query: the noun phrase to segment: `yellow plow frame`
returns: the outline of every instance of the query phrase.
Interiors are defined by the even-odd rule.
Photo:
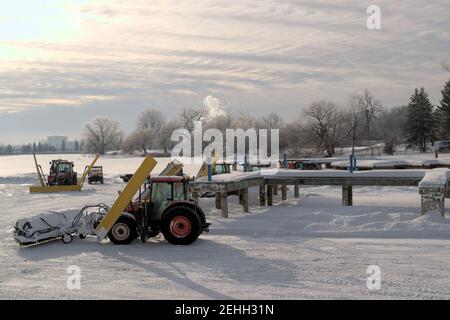
[[[134,196],[138,191],[156,165],[156,161],[152,156],[147,156],[122,191],[106,215],[102,220],[95,230],[98,240],[103,239],[124,211]]]
[[[183,165],[180,161],[176,160],[171,161],[166,167],[159,175],[162,176],[173,176],[178,175],[181,171],[182,173]]]
[[[82,176],[76,185],[65,185],[57,186],[59,185],[49,186],[47,183],[41,166],[37,162],[35,152],[33,155],[40,185],[41,186],[30,186],[29,190],[32,193],[50,193],[70,191],[81,191],[84,183],[87,176],[98,159],[100,155],[97,154],[91,164],[85,168],[85,170]]]

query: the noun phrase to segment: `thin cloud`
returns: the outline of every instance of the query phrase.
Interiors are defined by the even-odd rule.
[[[344,102],[350,93],[369,87],[387,106],[406,102],[412,89],[417,86],[426,86],[434,100],[438,100],[442,82],[449,75],[441,71],[440,62],[449,59],[450,23],[448,17],[450,4],[447,0],[421,2],[417,0],[377,1],[382,11],[382,31],[369,31],[366,27],[366,9],[370,2],[357,0],[331,1],[267,0],[143,1],[124,2],[117,0],[101,1],[79,0],[73,1],[79,9],[80,30],[63,33],[64,28],[54,35],[50,29],[40,36],[27,39],[22,30],[21,38],[7,37],[0,48],[0,125],[4,113],[8,112],[8,123],[17,123],[4,134],[14,135],[19,123],[39,109],[42,117],[51,117],[56,108],[71,108],[83,122],[94,114],[117,113],[123,123],[134,123],[135,115],[146,105],[157,106],[170,117],[182,108],[201,104],[204,97],[214,95],[233,109],[263,112],[275,110],[283,116],[297,115],[305,105],[319,97]],[[30,131],[45,131],[38,121],[26,127]],[[79,123],[68,124],[68,129],[75,134],[79,129]],[[7,16],[10,24],[13,13],[5,10],[0,15]]]

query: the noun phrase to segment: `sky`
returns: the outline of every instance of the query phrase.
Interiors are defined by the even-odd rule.
[[[424,86],[435,105],[439,102],[441,88],[450,75],[440,67],[442,61],[450,61],[450,2],[446,0],[435,1],[403,0],[378,1],[270,0],[198,0],[168,1],[136,0],[0,0],[0,143],[21,143],[43,139],[48,135],[63,134],[73,138],[78,137],[84,123],[98,116],[106,116],[121,122],[123,131],[129,132],[134,129],[139,112],[151,108],[160,110],[169,118],[174,118],[181,109],[212,103],[232,112],[247,112],[256,116],[274,112],[288,121],[300,117],[304,108],[318,100],[331,100],[341,105],[347,104],[350,96],[367,88],[387,107],[406,104],[415,87]],[[369,30],[366,23],[370,15],[366,10],[371,5],[378,5],[381,11],[381,30]]]

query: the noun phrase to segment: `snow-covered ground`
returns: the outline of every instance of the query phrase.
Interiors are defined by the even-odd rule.
[[[383,299],[450,298],[450,219],[444,219],[437,212],[420,217],[420,198],[416,187],[368,187],[354,188],[354,207],[341,207],[341,189],[333,187],[303,187],[300,200],[293,199],[291,187],[288,201],[275,203],[273,208],[259,208],[256,195],[259,190],[251,190],[251,213],[244,214],[235,196],[230,198],[230,219],[221,219],[219,210],[214,209],[214,199],[201,199],[200,205],[206,210],[208,219],[212,224],[210,233],[201,235],[200,239],[191,246],[172,246],[159,237],[144,244],[137,242],[127,246],[116,246],[105,240],[99,243],[92,239],[76,239],[69,246],[57,241],[30,248],[19,248],[12,238],[11,228],[18,219],[53,210],[66,211],[80,208],[87,204],[112,203],[123,186],[118,174],[133,172],[141,162],[142,158],[102,157],[97,164],[103,165],[106,176],[105,185],[86,185],[81,193],[41,194],[30,194],[27,187],[37,181],[31,156],[0,157],[0,198],[3,211],[0,216],[0,299],[25,298],[40,299],[91,298],[220,299],[237,298],[250,299],[355,298]],[[366,286],[368,265],[379,265],[382,277],[381,290],[369,291]],[[69,290],[66,285],[67,268],[72,265],[80,266],[82,274],[81,290]],[[67,155],[63,157],[75,161],[77,171],[81,172],[92,159],[81,155]],[[37,157],[46,172],[49,160],[58,156],[48,155]],[[169,159],[159,159],[155,172],[163,169]],[[187,173],[195,174],[199,166],[191,165],[186,168]],[[429,155],[407,156],[411,159],[433,158]]]

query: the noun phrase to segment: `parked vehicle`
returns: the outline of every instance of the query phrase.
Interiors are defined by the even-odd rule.
[[[434,144],[434,151],[437,152],[445,153],[450,152],[450,140],[444,140],[440,141],[435,141]]]
[[[88,184],[97,183],[103,184],[104,182],[103,171],[103,167],[101,166],[93,166],[90,171],[88,175]]]

